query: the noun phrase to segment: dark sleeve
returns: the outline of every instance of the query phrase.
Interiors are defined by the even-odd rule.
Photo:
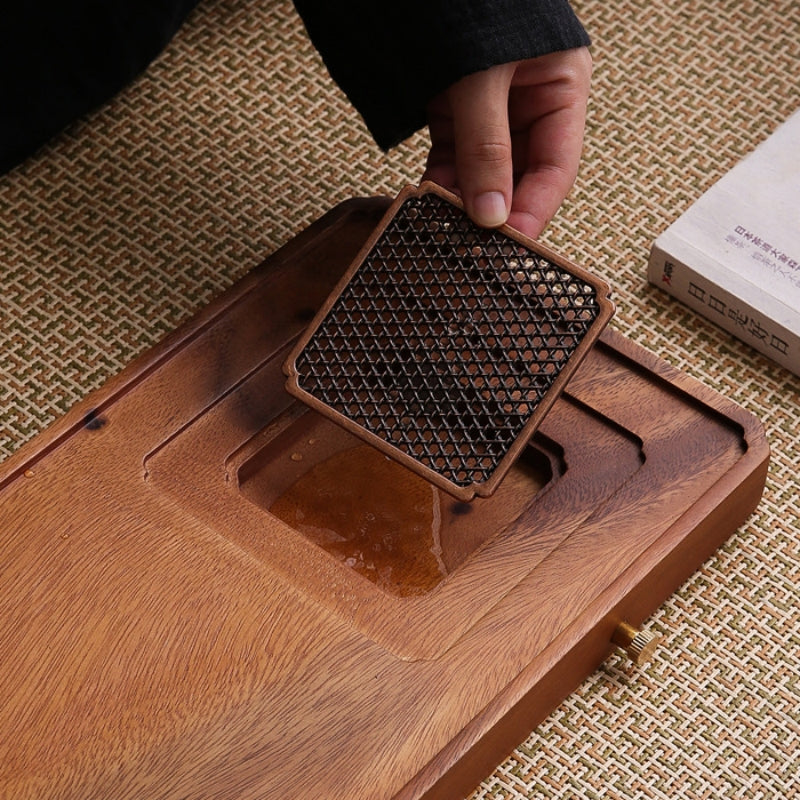
[[[588,36],[567,0],[395,0],[389,3],[372,0],[294,0],[315,47],[319,50],[331,75],[363,117],[376,142],[386,150],[425,125],[426,102],[462,76],[496,65],[590,44]]]
[[[0,174],[16,165],[66,125],[106,101],[146,68],[167,43],[198,0],[64,0],[60,2],[9,2],[0,15]]]

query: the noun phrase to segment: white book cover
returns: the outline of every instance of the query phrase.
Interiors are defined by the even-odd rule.
[[[800,375],[800,111],[796,111],[785,123],[706,192],[656,240],[650,253],[647,279],[785,367]]]

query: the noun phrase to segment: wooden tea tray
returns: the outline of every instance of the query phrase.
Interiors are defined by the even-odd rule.
[[[623,620],[638,626],[755,509],[764,484],[769,451],[759,422],[736,405],[686,377],[610,330],[594,347],[495,496],[460,504],[292,401],[283,388],[282,359],[383,214],[387,202],[376,199],[344,203],[279,251],[200,314],[1,465],[0,481],[0,796],[94,798],[455,798],[468,792],[612,650],[611,638]]]

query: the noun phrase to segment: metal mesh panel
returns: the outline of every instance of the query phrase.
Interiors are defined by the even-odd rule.
[[[596,318],[599,307],[593,286],[499,231],[476,227],[462,210],[435,194],[406,198],[294,361],[298,388],[459,488],[484,483],[492,476]]]

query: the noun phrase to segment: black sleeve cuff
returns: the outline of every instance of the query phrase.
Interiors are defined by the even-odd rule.
[[[499,64],[589,45],[589,38],[567,0],[399,0],[389,3],[372,0],[294,0],[314,45],[320,52],[330,73],[362,116],[377,143],[386,150],[424,126],[427,101],[465,75]]]

